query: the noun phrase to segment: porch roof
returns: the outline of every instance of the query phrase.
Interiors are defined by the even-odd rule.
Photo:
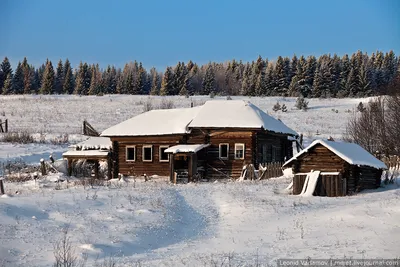
[[[181,145],[176,145],[168,148],[168,149],[165,150],[165,153],[171,153],[175,154],[180,153],[195,153],[209,146],[211,144],[179,144]]]
[[[105,150],[71,150],[64,153],[62,154],[63,158],[74,158],[91,159],[98,158],[105,159],[108,157],[109,151]]]

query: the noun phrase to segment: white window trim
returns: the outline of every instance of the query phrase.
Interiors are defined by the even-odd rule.
[[[166,160],[162,160],[161,157],[161,149],[164,148],[169,148],[169,146],[167,145],[163,145],[159,146],[159,162],[169,162],[169,158],[170,158],[169,154],[166,155],[168,155],[168,159]]]
[[[152,162],[153,160],[153,145],[143,145],[142,148],[142,161],[145,162]],[[151,159],[149,160],[145,160],[144,157],[145,153],[144,152],[145,148],[151,148]]]
[[[234,156],[235,159],[244,159],[245,155],[245,144],[243,143],[235,143],[235,147]],[[237,148],[238,146],[242,146],[243,148],[243,156],[240,158],[236,156],[236,153],[238,149]]]
[[[126,162],[135,162],[136,160],[136,146],[126,146]],[[134,159],[132,160],[128,159],[128,148],[133,148],[134,150]]]
[[[229,158],[229,143],[220,143],[219,146],[219,158],[224,160],[228,160]],[[227,147],[227,157],[221,157],[221,147],[222,145],[226,145]]]

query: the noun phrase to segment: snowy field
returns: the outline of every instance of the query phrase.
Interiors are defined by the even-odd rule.
[[[65,182],[56,183],[59,177],[57,173],[40,180],[21,183],[5,183],[6,195],[0,196],[0,266],[51,266],[54,261],[53,246],[63,235],[64,229],[68,228],[68,235],[78,258],[84,258],[87,254],[87,266],[94,266],[110,256],[117,266],[276,266],[276,260],[280,258],[344,259],[353,258],[400,258],[400,221],[400,179],[395,184],[376,190],[366,191],[354,196],[337,198],[292,196],[282,193],[292,179],[284,177],[254,182],[234,182],[226,181],[181,185],[171,185],[161,178],[146,183],[141,180],[112,181],[106,186],[86,187]],[[50,144],[52,139],[68,134],[70,144],[83,140],[80,135],[82,122],[85,118],[99,131],[140,113],[150,101],[155,109],[163,101],[161,97],[131,96],[78,97],[73,96],[0,96],[0,118],[9,120],[11,131],[27,131],[40,139],[44,137],[47,142],[23,145],[0,143],[0,163],[12,159],[17,159],[30,163],[37,163],[40,158],[47,158],[51,152],[56,159],[67,149],[68,144],[58,145]],[[330,137],[341,139],[349,113],[361,101],[366,103],[369,99],[339,99],[323,100],[313,99],[309,101],[309,112],[294,110],[295,98],[239,98],[249,100],[299,133],[303,133],[308,143],[315,137]],[[197,105],[205,102],[210,97],[168,97],[176,107],[190,107],[191,100]],[[288,112],[273,112],[272,107],[277,101],[287,106]]]
[[[0,96],[0,119],[8,119],[10,131],[18,132],[27,131],[31,133],[54,136],[66,134],[80,134],[83,120],[88,120],[98,131],[102,131],[111,126],[121,122],[143,112],[145,104],[149,103],[156,110],[162,103],[171,101],[175,107],[190,107],[192,100],[195,105],[200,105],[209,100],[214,100],[207,96],[196,96],[188,98],[177,96],[164,97],[154,96],[109,95],[103,96],[45,96],[41,95],[25,96]],[[309,110],[305,113],[294,108],[296,98],[271,97],[232,97],[232,99],[243,99],[248,100],[271,115],[282,120],[287,125],[298,132],[310,137],[320,133],[322,137],[332,136],[340,139],[345,129],[345,123],[351,111],[355,109],[359,102],[368,103],[368,98],[356,99],[352,98],[342,99],[309,99]],[[284,113],[280,111],[275,112],[271,109],[276,102],[286,105],[288,111]],[[226,97],[216,97],[213,99],[226,99]]]

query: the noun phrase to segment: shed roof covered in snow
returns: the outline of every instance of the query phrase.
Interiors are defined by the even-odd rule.
[[[157,135],[180,134],[189,133],[191,128],[235,128],[262,129],[273,132],[286,134],[295,136],[297,133],[288,127],[282,122],[270,116],[248,101],[240,100],[212,100],[206,102],[204,105],[192,108],[173,109],[163,110],[154,110],[141,114],[121,123],[106,129],[100,136],[146,136]]]
[[[72,146],[73,147],[77,149],[75,150],[107,150],[111,149],[112,145],[110,138],[106,137],[90,137],[90,138],[77,144]]]
[[[109,128],[102,132],[101,136],[142,136],[159,135],[182,134],[188,133],[188,125],[196,115],[201,107],[195,107],[193,108],[167,109],[159,110],[152,110],[141,114]]]
[[[267,114],[256,106],[248,101],[242,100],[229,100],[227,101],[216,100],[212,101],[207,101],[200,110],[197,115],[189,125],[190,128],[243,128],[262,129],[278,133],[281,133],[293,135],[298,135],[295,131],[286,126],[282,121],[278,120]]]
[[[107,158],[108,156],[109,151],[99,150],[70,150],[64,153],[63,152],[63,157],[66,158],[84,158],[88,159],[101,158]]]
[[[387,167],[384,163],[376,158],[363,148],[355,143],[339,142],[324,140],[315,140],[307,147],[286,162],[283,166],[287,165],[294,160],[306,153],[312,148],[318,144],[322,145],[334,153],[342,159],[352,165],[368,166],[379,169],[386,169]]]

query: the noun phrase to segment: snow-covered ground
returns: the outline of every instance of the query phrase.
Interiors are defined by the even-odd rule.
[[[355,196],[338,198],[316,197],[305,197],[273,193],[287,186],[291,180],[283,177],[260,182],[226,182],[172,185],[161,179],[149,182],[137,181],[120,182],[114,181],[107,187],[86,188],[64,183],[56,190],[55,179],[49,178],[37,182],[31,181],[20,184],[5,183],[9,196],[0,198],[0,258],[7,262],[7,266],[49,266],[53,261],[53,245],[62,235],[63,229],[67,227],[77,256],[87,252],[89,266],[98,258],[113,256],[118,266],[133,266],[140,262],[144,266],[216,266],[212,263],[226,261],[229,257],[234,264],[254,264],[258,263],[275,265],[278,258],[398,258],[400,251],[398,244],[400,237],[400,210],[398,206],[400,195],[398,184],[377,190],[364,192]]]
[[[68,228],[68,234],[78,256],[88,255],[88,266],[92,266],[98,257],[101,263],[104,257],[113,257],[118,266],[260,266],[275,265],[278,258],[391,258],[400,258],[400,211],[399,207],[400,195],[399,179],[392,185],[376,190],[366,191],[354,196],[336,198],[295,196],[282,193],[292,179],[283,177],[254,182],[225,182],[172,185],[161,178],[148,182],[128,180],[123,182],[113,181],[107,186],[86,187],[70,182],[58,182],[60,174],[55,174],[39,180],[20,183],[5,182],[6,195],[0,196],[0,266],[49,266],[54,262],[53,249],[54,243],[62,237],[64,229]],[[85,118],[100,131],[142,112],[145,104],[148,100],[148,96],[114,96],[92,97],[60,96],[0,96],[0,119],[8,118],[11,131],[27,131],[49,140],[67,133],[72,144],[83,138],[79,135],[82,122]],[[249,98],[239,97],[250,101],[277,118],[299,133],[303,133],[308,143],[315,137],[332,137],[340,139],[345,129],[345,124],[350,113],[360,101],[367,103],[368,99],[352,99],[310,100],[308,112],[294,110],[295,98]],[[67,149],[67,145],[37,144],[20,145],[0,143],[0,162],[18,159],[30,163],[37,163],[40,158],[47,159],[50,153],[56,158]],[[189,107],[191,99],[180,97],[168,97],[178,107]],[[288,113],[273,112],[271,107],[278,101],[288,107]],[[192,97],[195,104],[204,103],[210,97]],[[156,108],[162,101],[162,97],[154,97],[150,100]]]

